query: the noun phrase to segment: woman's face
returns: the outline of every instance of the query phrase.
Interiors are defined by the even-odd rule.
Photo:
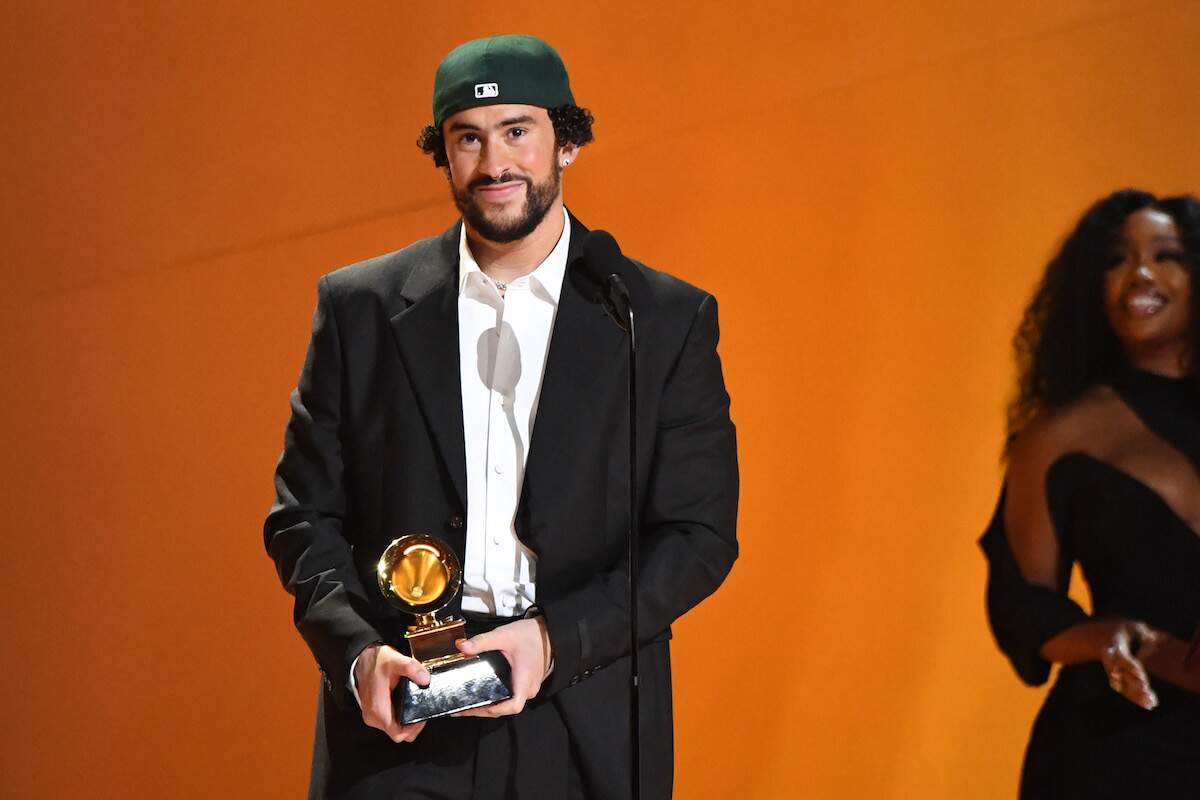
[[[1147,208],[1130,215],[1122,228],[1122,236],[1113,255],[1113,262],[1104,275],[1104,298],[1106,314],[1127,358],[1134,366],[1165,374],[1178,375],[1183,373],[1183,357],[1190,333],[1191,309],[1191,273],[1185,261],[1183,246],[1173,219],[1164,212]]]

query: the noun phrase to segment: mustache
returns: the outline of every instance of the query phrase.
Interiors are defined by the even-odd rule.
[[[517,180],[525,183],[528,189],[532,184],[532,180],[527,177],[522,175],[515,175],[507,171],[495,178],[488,176],[483,176],[470,182],[467,187],[468,191],[473,191],[480,187]]]

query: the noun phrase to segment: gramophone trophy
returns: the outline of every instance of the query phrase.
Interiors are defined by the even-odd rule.
[[[507,699],[512,696],[510,664],[501,652],[491,651],[473,657],[462,654],[454,643],[466,637],[464,620],[451,617],[439,622],[434,615],[453,600],[461,588],[461,567],[452,549],[442,540],[424,534],[410,534],[394,540],[385,550],[377,565],[378,585],[386,600],[416,618],[405,634],[412,657],[420,661],[430,674],[430,684],[423,688],[408,679],[402,679],[393,696],[401,723],[410,724]]]

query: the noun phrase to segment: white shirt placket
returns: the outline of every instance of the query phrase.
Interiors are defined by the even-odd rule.
[[[498,309],[492,352],[494,356],[491,366],[487,439],[487,475],[485,505],[485,546],[484,577],[492,591],[492,599],[498,614],[512,613],[518,604],[515,588],[517,551],[513,528],[513,516],[524,465],[517,397],[521,374],[521,355],[515,331],[505,316],[520,316],[520,303],[515,297],[522,293],[515,287],[510,287]]]
[[[517,539],[514,526],[551,335],[569,249],[569,220],[564,210],[564,233],[550,255],[531,273],[512,282],[504,292],[479,269],[466,244],[465,230],[460,236],[460,286],[459,309],[460,365],[467,475],[467,537],[463,570],[463,611],[512,616],[523,614],[536,600],[536,555]]]

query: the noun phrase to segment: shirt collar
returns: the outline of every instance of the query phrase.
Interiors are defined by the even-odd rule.
[[[566,269],[570,235],[570,220],[565,208],[563,210],[564,225],[562,233],[556,245],[543,261],[531,273],[518,280],[526,280],[542,289],[554,305],[558,304]],[[466,224],[460,227],[459,248],[459,295],[463,294],[473,273],[484,274],[471,253],[467,243]]]

